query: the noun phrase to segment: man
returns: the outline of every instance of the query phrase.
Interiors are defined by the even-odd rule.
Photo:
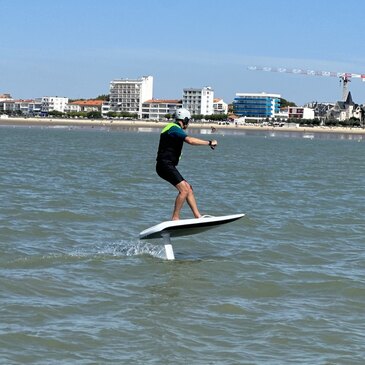
[[[175,117],[175,122],[167,124],[161,133],[157,156],[156,173],[163,179],[175,186],[179,193],[175,201],[174,210],[172,216],[172,220],[180,220],[180,212],[185,201],[187,201],[192,211],[195,218],[201,217],[194,195],[192,187],[180,174],[176,167],[178,164],[184,142],[193,145],[201,145],[210,146],[213,150],[217,145],[217,140],[205,140],[189,136],[185,131],[187,128],[191,118],[190,112],[186,109],[182,108],[176,110]]]

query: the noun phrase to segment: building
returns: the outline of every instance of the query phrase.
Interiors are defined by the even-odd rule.
[[[13,103],[14,101],[10,94],[6,93],[2,94],[0,94],[0,114],[1,114],[5,113],[10,114],[13,109]]]
[[[48,97],[50,96],[35,99],[41,102],[41,114],[44,115],[49,115],[47,114],[53,111],[56,111],[64,113],[66,108],[68,104],[68,98],[64,97]]]
[[[338,101],[335,103],[324,103],[314,102],[306,104],[305,106],[311,107],[314,109],[315,117],[319,119],[324,123],[329,120],[330,121],[336,120],[342,122],[349,119],[354,118],[359,120],[363,125],[365,117],[365,105],[358,104],[354,103],[352,97],[351,92],[348,92],[347,97],[345,101]]]
[[[68,104],[65,110],[67,112],[74,112],[72,111],[79,112],[87,112],[96,111],[101,112],[102,106],[104,102],[103,100],[78,100],[72,102]]]
[[[110,111],[110,105],[109,101],[104,101],[101,107],[101,113],[103,118],[106,118],[108,114]]]
[[[0,114],[13,114],[15,109],[15,101],[13,100],[1,100],[0,103]]]
[[[257,93],[236,93],[236,96],[233,102],[233,111],[235,115],[242,117],[248,117],[256,119],[273,118],[279,112],[280,108],[280,101],[281,95],[277,94]]]
[[[210,87],[204,87],[200,89],[198,88],[187,88],[183,89],[182,107],[188,109],[194,118],[194,115],[212,115],[214,112],[213,106],[214,98],[214,90]]]
[[[297,107],[289,106],[288,109],[288,119],[313,119],[315,118],[315,114],[314,109],[306,107]]]
[[[306,104],[305,103],[304,107],[308,107],[314,110],[314,117],[322,121],[326,120],[329,112],[335,105],[335,103],[323,102],[310,102]]]
[[[278,121],[284,121],[288,120],[289,116],[289,111],[288,107],[284,107],[286,108],[281,108],[278,113],[275,114],[274,118]]]
[[[228,104],[223,101],[223,99],[218,98],[214,98],[213,101],[213,113],[216,114],[228,114]]]
[[[144,76],[139,79],[124,79],[114,80],[110,82],[110,92],[109,111],[114,112],[119,112],[138,113],[138,118],[142,118],[142,105],[144,101],[151,100],[153,96],[153,76]]]
[[[9,114],[22,115],[28,116],[41,115],[46,116],[50,112],[54,111],[65,112],[68,102],[68,98],[60,97],[41,97],[43,98],[38,98],[26,100],[21,99],[15,100],[8,100],[0,101],[0,112]]]
[[[168,115],[172,116],[178,108],[182,108],[182,101],[173,99],[168,100],[166,99],[152,99],[145,101],[142,105],[142,119],[155,120],[162,120],[166,119],[167,114]]]
[[[40,113],[41,109],[41,104],[38,99],[38,101],[31,99],[27,99],[29,100],[15,100],[14,103],[14,110],[15,114],[28,116],[31,115],[37,115]]]
[[[0,101],[0,114],[4,113],[11,115],[19,115],[30,116],[39,115],[41,112],[42,104],[39,98],[37,99],[31,99],[25,100],[21,99],[15,100],[6,100]]]
[[[10,94],[8,93],[3,93],[5,94],[0,94],[0,101],[11,100],[13,100]]]
[[[332,119],[340,121],[350,120],[348,119],[352,118],[356,118],[360,120],[361,120],[361,113],[357,113],[361,110],[358,107],[358,105],[354,103],[352,97],[351,92],[348,92],[347,97],[345,101],[337,101],[335,105],[328,111],[327,118],[331,120]]]

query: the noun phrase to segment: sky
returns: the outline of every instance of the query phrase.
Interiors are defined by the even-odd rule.
[[[28,99],[44,96],[62,96],[72,98],[92,98],[109,93],[110,81],[123,78],[132,79],[150,75],[154,78],[153,97],[159,99],[181,99],[183,88],[211,86],[216,96],[230,103],[237,93],[262,92],[279,94],[284,98],[299,105],[314,101],[323,102],[334,102],[342,99],[342,86],[337,78],[247,70],[250,65],[365,74],[365,57],[363,15],[365,11],[365,1],[361,0],[230,0],[62,0],[0,0],[1,17],[0,28],[0,93],[10,93],[14,99]],[[356,103],[365,104],[365,82],[354,78],[348,86]]]

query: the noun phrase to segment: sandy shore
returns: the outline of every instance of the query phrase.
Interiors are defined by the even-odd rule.
[[[167,122],[142,121],[138,120],[88,120],[66,119],[44,118],[10,118],[0,118],[0,125],[17,126],[15,125],[34,126],[49,126],[90,127],[127,128],[134,127],[157,128],[162,128]],[[290,132],[315,133],[329,133],[352,134],[356,134],[365,135],[365,129],[361,128],[326,127],[282,127],[243,125],[218,125],[218,123],[191,123],[188,128],[209,129],[214,128],[217,130],[225,130],[248,131],[246,130],[261,131]]]

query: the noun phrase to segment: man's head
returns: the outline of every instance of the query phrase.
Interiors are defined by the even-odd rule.
[[[191,114],[190,113],[187,109],[183,108],[181,108],[176,110],[175,117],[177,123],[181,122],[182,125],[180,126],[184,129],[186,129],[187,128],[191,118]]]

